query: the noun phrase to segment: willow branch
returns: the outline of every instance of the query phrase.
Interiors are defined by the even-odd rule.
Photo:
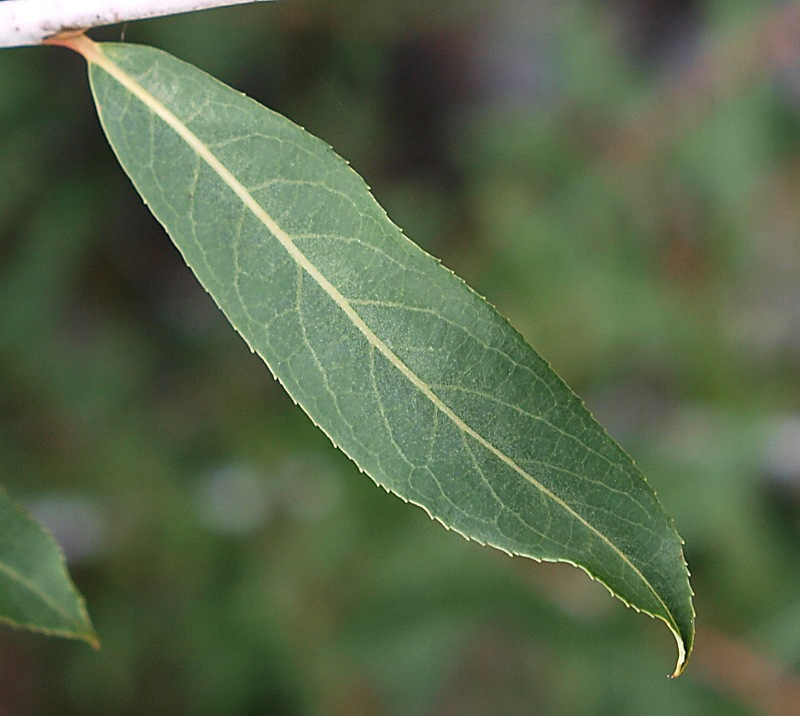
[[[93,27],[212,8],[244,4],[251,2],[262,2],[267,0],[7,0],[0,3],[0,48],[41,44],[46,38],[63,32],[83,30]]]

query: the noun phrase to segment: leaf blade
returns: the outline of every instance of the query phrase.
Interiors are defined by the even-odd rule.
[[[0,620],[12,626],[28,629],[46,634],[81,639],[96,647],[97,640],[83,602],[70,579],[59,547],[47,532],[9,499],[5,493],[0,492]]]
[[[680,538],[638,469],[551,369],[498,313],[459,279],[403,236],[377,205],[362,180],[324,144],[289,122],[190,66],[154,49],[125,45],[83,46],[100,120],[119,161],[222,311],[316,424],[373,479],[463,535],[514,554],[576,564],[626,603],[666,622],[679,648],[677,676],[692,648],[694,612]]]

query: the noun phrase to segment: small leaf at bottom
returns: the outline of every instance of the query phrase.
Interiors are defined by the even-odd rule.
[[[0,491],[0,619],[11,625],[49,634],[82,639],[96,646],[97,641],[82,600],[69,578],[61,551],[51,536]]]

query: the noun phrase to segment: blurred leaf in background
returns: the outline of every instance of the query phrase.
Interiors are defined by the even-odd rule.
[[[0,474],[11,495],[49,525],[64,548],[104,646],[100,651],[7,630],[0,633],[0,702],[9,713],[374,714],[790,714],[800,700],[800,455],[800,216],[800,7],[797,3],[633,2],[368,3],[293,1],[129,24],[125,40],[153,44],[196,64],[311,130],[348,157],[398,224],[496,304],[581,395],[643,469],[685,538],[700,618],[694,662],[677,683],[663,677],[673,646],[662,630],[615,604],[605,591],[566,566],[530,564],[471,545],[376,489],[298,412],[218,313],[120,172],[96,125],[80,58],[38,47],[0,54]],[[92,34],[118,41],[121,27]]]
[[[51,536],[23,510],[9,500],[4,493],[0,493],[0,608],[4,623],[49,634],[82,639],[94,646],[98,643],[82,601],[67,575],[63,553]]]

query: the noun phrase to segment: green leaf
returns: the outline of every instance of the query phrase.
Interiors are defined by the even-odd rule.
[[[539,560],[562,561],[578,565],[627,604],[664,621],[675,635],[680,653],[674,675],[681,673],[692,646],[694,614],[681,540],[641,473],[548,365],[491,306],[433,258],[403,236],[372,197],[365,183],[326,145],[297,126],[195,68],[155,49],[125,44],[95,45],[83,37],[62,43],[84,54],[101,123],[118,159],[195,274],[237,330],[314,422],[378,484],[422,508],[444,525],[475,541]]]
[[[97,641],[82,600],[68,576],[61,551],[50,535],[0,491],[0,620],[12,625],[48,634],[83,639],[96,647]]]

